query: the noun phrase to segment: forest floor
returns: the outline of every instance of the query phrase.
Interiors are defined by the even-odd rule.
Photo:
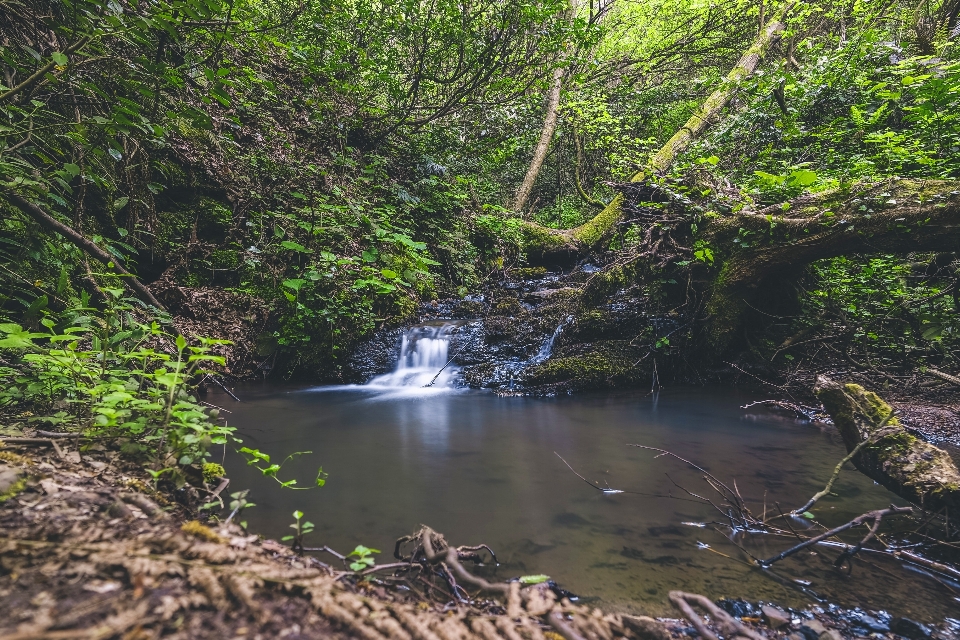
[[[57,447],[9,444],[0,450],[0,633],[5,640],[88,638],[290,638],[422,638],[427,640],[473,638],[518,640],[643,638],[647,640],[678,640],[698,633],[683,619],[649,619],[586,608],[557,597],[550,583],[524,587],[525,596],[503,603],[492,600],[451,598],[446,584],[421,581],[412,587],[392,578],[391,571],[371,570],[365,578],[251,533],[234,524],[206,526],[197,521],[195,511],[181,504],[192,491],[157,492],[140,466],[124,460],[118,452],[96,445],[79,454],[71,439],[61,439]],[[892,620],[882,612],[845,611],[835,607],[797,611],[776,609],[738,600],[719,603],[756,640],[829,640],[892,633],[915,640],[959,638],[960,633],[947,622],[936,628],[903,619]],[[716,614],[707,617],[705,631],[725,635]]]

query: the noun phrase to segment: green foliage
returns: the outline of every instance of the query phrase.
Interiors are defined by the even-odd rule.
[[[360,544],[346,556],[354,559],[349,566],[352,571],[361,571],[369,568],[375,566],[375,561],[372,555],[381,553],[381,551],[376,549],[368,548]]]
[[[247,459],[247,464],[259,470],[264,477],[272,478],[284,488],[304,490],[312,487],[296,487],[297,479],[282,481],[277,476],[286,462],[301,455],[311,454],[313,452],[295,452],[287,456],[280,464],[270,463],[271,459],[270,455],[262,452],[258,449],[253,449],[246,447],[242,447],[237,451]],[[314,487],[324,487],[327,475],[320,467],[314,482]]]
[[[296,532],[292,535],[283,536],[282,541],[292,541],[292,546],[298,553],[302,553],[303,547],[303,537],[314,531],[314,524],[308,521],[302,521],[304,513],[296,509],[293,513],[295,521],[289,526]]]
[[[47,315],[40,322],[46,331],[29,331],[14,323],[0,323],[0,350],[23,367],[0,369],[4,389],[0,390],[0,404],[28,405],[37,415],[30,419],[65,430],[76,430],[90,437],[127,438],[129,451],[144,450],[161,466],[187,465],[204,460],[210,446],[225,444],[233,429],[217,423],[191,393],[190,379],[206,371],[205,366],[223,364],[223,358],[212,353],[212,349],[225,341],[200,338],[191,344],[182,336],[167,335],[156,321],[148,324],[136,321],[127,302],[116,300],[101,317],[93,309],[82,307],[67,310],[65,323]],[[175,345],[173,353],[162,352],[155,347],[162,343]]]
[[[907,262],[895,256],[886,255],[866,259],[840,258],[814,263],[813,268],[817,284],[805,297],[804,322],[828,324],[866,357],[865,366],[883,368],[901,366],[905,364],[951,364],[960,342],[960,323],[957,316],[956,299],[953,295],[955,267],[951,264],[927,274],[927,262],[936,256],[916,256],[913,262]]]

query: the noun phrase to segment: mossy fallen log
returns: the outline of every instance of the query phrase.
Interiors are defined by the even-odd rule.
[[[841,384],[824,376],[819,376],[815,392],[839,430],[848,451],[852,451],[864,440],[871,439],[852,460],[858,470],[896,494],[928,510],[939,511],[945,508],[955,513],[960,512],[960,472],[947,452],[910,434],[892,414],[893,409],[876,394],[856,384]]]

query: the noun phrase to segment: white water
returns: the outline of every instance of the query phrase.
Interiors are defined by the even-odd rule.
[[[557,338],[562,332],[565,326],[573,319],[572,316],[567,316],[556,328],[552,335],[544,342],[536,356],[531,359],[529,363],[536,364],[542,363],[552,355],[553,346]]]
[[[436,378],[430,388],[451,388],[459,368],[449,362],[450,334],[457,325],[450,323],[445,324],[412,327],[405,333],[402,340],[400,357],[394,372],[374,377],[364,386],[394,388],[401,387],[424,388]]]

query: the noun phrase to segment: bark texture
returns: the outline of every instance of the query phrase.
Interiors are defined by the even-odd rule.
[[[559,67],[554,70],[546,107],[546,112],[540,138],[534,150],[533,157],[523,180],[514,198],[513,207],[514,211],[521,211],[526,205],[547,154],[556,129],[564,69]]]
[[[919,439],[907,432],[892,414],[892,408],[877,395],[856,384],[842,384],[820,375],[815,392],[840,432],[848,452],[867,439],[874,440],[862,447],[852,460],[858,470],[893,492],[910,501],[932,511],[948,510],[948,516],[960,510],[960,474],[950,456],[943,450]]]

